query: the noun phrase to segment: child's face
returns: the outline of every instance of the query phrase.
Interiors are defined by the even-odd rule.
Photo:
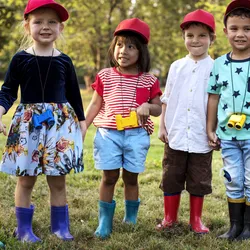
[[[250,56],[249,51],[250,53],[250,18],[237,16],[233,16],[231,17],[229,16],[227,20],[227,27],[223,29],[228,39],[230,44],[231,44],[233,53],[236,54],[244,55],[248,57]]]
[[[62,31],[64,26],[63,25],[60,21],[60,20],[57,14],[53,9],[47,8],[43,8],[36,10],[29,15],[29,21],[26,26],[26,29],[32,37],[33,41],[36,43],[43,45],[51,45],[58,37]]]
[[[211,43],[211,40],[209,30],[201,25],[191,25],[189,28],[185,29],[184,34],[185,45],[187,49],[189,52],[190,57],[195,60],[200,60],[204,58],[208,55],[208,50]]]
[[[139,51],[135,45],[128,40],[130,39],[126,39],[122,37],[118,37],[115,47],[114,52],[114,57],[117,62],[118,62],[119,66],[119,68],[124,72],[122,73],[133,74],[137,74],[138,72],[137,63],[139,56]]]

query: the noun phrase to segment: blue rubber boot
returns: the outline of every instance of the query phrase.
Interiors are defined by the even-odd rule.
[[[22,241],[23,242],[33,242],[33,243],[42,241],[41,240],[41,239],[36,236],[33,232],[32,227],[32,220],[34,212],[34,206],[32,205],[28,208],[16,207],[16,208],[17,228],[15,229],[14,236],[18,238],[18,240]]]
[[[123,222],[129,223],[136,224],[138,211],[140,203],[140,199],[136,200],[138,201],[128,200],[126,200],[125,203],[125,216],[123,220]]]
[[[60,207],[55,206],[51,206],[51,232],[53,233],[59,238],[66,241],[70,241],[74,239],[74,237],[70,234],[69,229],[69,222],[68,207],[67,205],[65,206],[58,206]]]
[[[111,234],[113,225],[113,219],[116,203],[113,199],[112,203],[101,201],[99,201],[99,225],[94,234],[97,237],[104,239],[106,238]]]

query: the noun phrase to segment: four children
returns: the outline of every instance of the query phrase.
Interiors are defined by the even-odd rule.
[[[38,174],[46,174],[51,193],[51,231],[62,240],[72,240],[73,236],[69,233],[69,221],[65,187],[65,175],[71,171],[79,172],[83,170],[82,155],[82,143],[88,126],[93,122],[98,129],[95,138],[94,155],[96,168],[104,171],[100,187],[99,216],[99,225],[94,235],[101,238],[107,238],[112,233],[112,224],[116,203],[113,199],[114,189],[122,168],[122,177],[124,182],[125,208],[124,222],[135,224],[140,202],[138,188],[138,174],[144,171],[144,164],[150,143],[149,136],[153,131],[153,124],[149,115],[159,116],[162,108],[159,131],[159,138],[165,145],[164,151],[162,181],[160,187],[164,193],[164,219],[156,227],[157,231],[176,224],[182,189],[186,189],[190,195],[190,227],[195,233],[202,234],[208,233],[209,229],[203,225],[201,219],[204,195],[211,193],[211,172],[212,150],[221,147],[230,221],[230,230],[218,238],[244,240],[250,238],[250,137],[247,132],[250,127],[250,101],[250,85],[249,81],[250,59],[250,0],[234,0],[227,7],[224,18],[224,31],[232,48],[231,52],[216,59],[213,67],[213,60],[208,54],[208,49],[215,39],[215,22],[212,14],[203,10],[196,10],[186,15],[180,26],[188,55],[174,62],[170,68],[165,90],[160,100],[161,92],[157,78],[149,74],[150,62],[148,47],[150,32],[148,25],[140,19],[135,18],[124,20],[117,26],[109,51],[110,67],[99,72],[93,85],[94,93],[85,119],[78,85],[73,65],[70,58],[55,48],[54,43],[64,28],[62,21],[68,20],[68,11],[53,0],[29,0],[24,13],[25,29],[32,42],[30,46],[19,52],[13,57],[0,93],[0,117],[6,113],[16,99],[19,83],[22,90],[21,100],[12,121],[1,165],[1,171],[19,176],[15,196],[17,222],[16,237],[22,241],[34,242],[41,241],[32,231],[32,219],[35,207],[31,204],[31,193]],[[0,119],[0,132],[6,135],[6,127]],[[41,90],[29,92],[36,81]],[[30,78],[30,69],[35,74]],[[53,90],[48,92],[46,86]],[[53,76],[49,73],[52,68]],[[71,133],[66,133],[69,128]]]

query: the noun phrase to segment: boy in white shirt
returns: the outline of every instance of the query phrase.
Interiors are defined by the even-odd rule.
[[[157,225],[156,229],[161,230],[167,227],[171,227],[177,220],[177,216],[180,200],[182,190],[186,189],[190,194],[190,227],[196,233],[201,234],[208,233],[209,229],[202,224],[201,219],[204,196],[212,192],[211,183],[212,175],[211,170],[212,154],[212,150],[209,146],[206,131],[206,119],[208,95],[206,91],[210,74],[213,64],[213,60],[208,54],[208,49],[215,39],[215,22],[212,14],[203,10],[198,9],[186,15],[180,26],[183,32],[184,42],[189,54],[185,57],[174,62],[170,68],[166,85],[165,91],[161,99],[163,104],[159,130],[159,139],[165,144],[164,157],[162,163],[163,168],[162,181],[160,187],[164,193],[164,218],[161,223]]]

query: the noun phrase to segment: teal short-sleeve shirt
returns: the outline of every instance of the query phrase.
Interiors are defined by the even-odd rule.
[[[225,140],[245,140],[250,139],[250,71],[250,58],[243,60],[235,60],[230,58],[230,52],[216,59],[210,76],[207,92],[211,94],[216,94],[220,96],[218,107],[218,115],[217,113],[218,123],[217,130],[216,132],[219,138]],[[242,113],[246,115],[246,120],[244,125],[241,130],[237,130],[234,128],[229,128],[227,125],[230,116],[235,113]]]

